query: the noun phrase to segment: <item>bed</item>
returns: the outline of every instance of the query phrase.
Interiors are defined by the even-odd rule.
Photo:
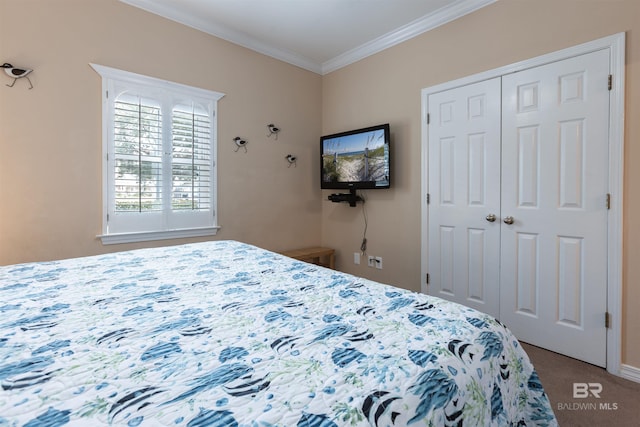
[[[131,251],[65,260],[0,267],[0,426],[94,426],[98,425],[151,426],[461,426],[553,426],[557,424],[547,396],[525,352],[509,330],[493,318],[460,305],[331,270],[236,241],[217,241]]]

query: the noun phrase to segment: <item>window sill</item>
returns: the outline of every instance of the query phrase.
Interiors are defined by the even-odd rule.
[[[222,227],[216,226],[214,227],[210,227],[187,229],[183,229],[155,232],[146,232],[124,233],[98,235],[104,245],[128,243],[159,240],[183,238],[210,236],[216,235],[218,230]]]

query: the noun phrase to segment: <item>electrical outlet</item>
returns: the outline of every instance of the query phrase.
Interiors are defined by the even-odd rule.
[[[354,264],[359,265],[360,263],[360,253],[358,252],[354,252]]]
[[[378,269],[382,269],[383,264],[382,257],[375,257],[375,267]]]
[[[368,266],[370,267],[374,267],[375,265],[375,257],[373,256],[368,256]]]

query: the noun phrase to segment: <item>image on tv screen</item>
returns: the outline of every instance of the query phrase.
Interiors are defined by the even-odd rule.
[[[325,139],[323,141],[323,181],[328,182],[376,182],[377,186],[384,185],[388,180],[388,154],[388,146],[385,142],[384,128],[367,132]]]

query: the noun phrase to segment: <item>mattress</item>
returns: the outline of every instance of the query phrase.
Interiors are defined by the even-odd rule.
[[[257,247],[234,241],[218,241],[122,252],[89,257],[0,267],[0,426],[124,425],[209,426],[505,426],[558,425],[537,373],[516,338],[496,319],[464,306],[291,259]]]

